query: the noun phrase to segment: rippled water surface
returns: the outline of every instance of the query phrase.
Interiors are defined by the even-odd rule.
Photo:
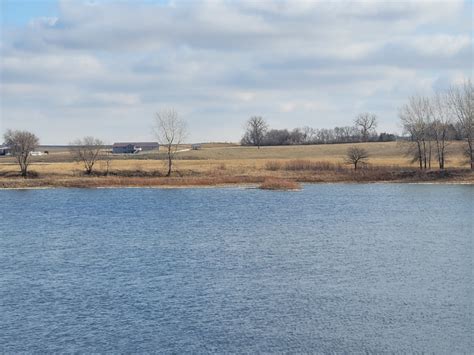
[[[0,352],[209,352],[421,352],[473,352],[472,321],[474,187],[443,185],[349,185],[308,185],[303,191],[287,193],[234,188],[210,189],[129,189],[0,191]]]

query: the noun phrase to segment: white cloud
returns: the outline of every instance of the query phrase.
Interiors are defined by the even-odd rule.
[[[410,45],[424,55],[433,56],[451,57],[457,54],[463,50],[470,51],[472,44],[472,38],[468,35],[465,34],[461,35],[456,35],[438,34],[436,35],[422,35],[416,36],[410,41]]]
[[[359,110],[381,112],[381,129],[395,127],[397,107],[411,93],[430,90],[458,81],[472,72],[472,31],[471,4],[461,1],[443,2],[421,1],[388,2],[370,1],[247,1],[237,2],[219,1],[154,3],[125,1],[113,2],[98,0],[94,2],[61,1],[58,16],[33,19],[21,29],[3,26],[1,74],[2,115],[3,127],[22,125],[36,109],[39,134],[52,143],[62,143],[72,140],[80,132],[76,121],[99,115],[101,122],[96,128],[107,127],[103,133],[114,139],[133,139],[137,134],[137,127],[149,127],[154,111],[164,106],[174,105],[191,123],[191,140],[239,140],[242,123],[250,114],[263,114],[271,121],[290,128],[301,125],[323,126],[328,127],[350,123]],[[55,125],[46,124],[48,120],[55,121]]]
[[[59,19],[58,17],[40,17],[38,18],[33,18],[29,23],[29,27],[33,29],[38,29],[44,27],[54,27],[57,23]]]

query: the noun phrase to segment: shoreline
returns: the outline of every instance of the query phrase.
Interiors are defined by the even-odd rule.
[[[265,147],[261,149],[240,146],[206,147],[201,150],[183,152],[175,159],[173,173],[170,177],[165,176],[166,168],[162,159],[157,153],[133,156],[125,155],[114,155],[108,165],[99,159],[91,175],[85,175],[83,165],[74,161],[69,151],[65,150],[51,151],[50,155],[32,158],[27,180],[20,176],[18,164],[10,157],[0,158],[0,189],[58,188],[208,188],[225,186],[256,186],[269,189],[292,189],[301,184],[313,183],[396,183],[451,184],[474,184],[474,174],[463,160],[461,142],[452,142],[451,146],[449,168],[440,170],[435,167],[421,170],[414,164],[408,165],[403,151],[397,142],[356,143],[372,155],[370,163],[361,165],[356,171],[352,164],[344,163],[344,157],[349,144],[303,145]]]
[[[214,182],[198,181],[194,183],[185,180],[180,182],[175,180],[171,182],[166,180],[160,181],[153,179],[147,183],[143,181],[133,183],[133,179],[121,179],[122,181],[99,181],[93,178],[85,178],[81,179],[67,179],[48,181],[41,181],[41,179],[29,179],[17,181],[3,181],[0,178],[0,191],[5,190],[35,190],[58,189],[193,189],[230,188],[259,189],[265,179],[248,179],[255,181]],[[300,180],[288,178],[287,180],[298,183],[303,187],[307,185],[332,184],[352,184],[356,185],[375,184],[397,184],[420,185],[474,185],[474,179],[462,180],[451,179],[421,180],[415,181],[411,179],[375,180],[365,180],[361,181],[344,179],[331,181],[327,180],[321,180],[307,181],[307,179]],[[278,176],[277,179],[283,179]]]

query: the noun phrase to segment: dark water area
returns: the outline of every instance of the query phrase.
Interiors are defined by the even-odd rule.
[[[473,353],[473,253],[474,187],[458,185],[330,184],[305,186],[300,192],[276,192],[237,188],[192,189],[69,189],[0,191],[0,353],[32,352],[209,353],[335,352],[339,353],[384,352]]]

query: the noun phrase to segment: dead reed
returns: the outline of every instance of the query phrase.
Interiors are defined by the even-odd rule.
[[[266,178],[259,188],[261,189],[268,190],[299,190],[301,187],[299,183],[294,181],[277,178]]]

